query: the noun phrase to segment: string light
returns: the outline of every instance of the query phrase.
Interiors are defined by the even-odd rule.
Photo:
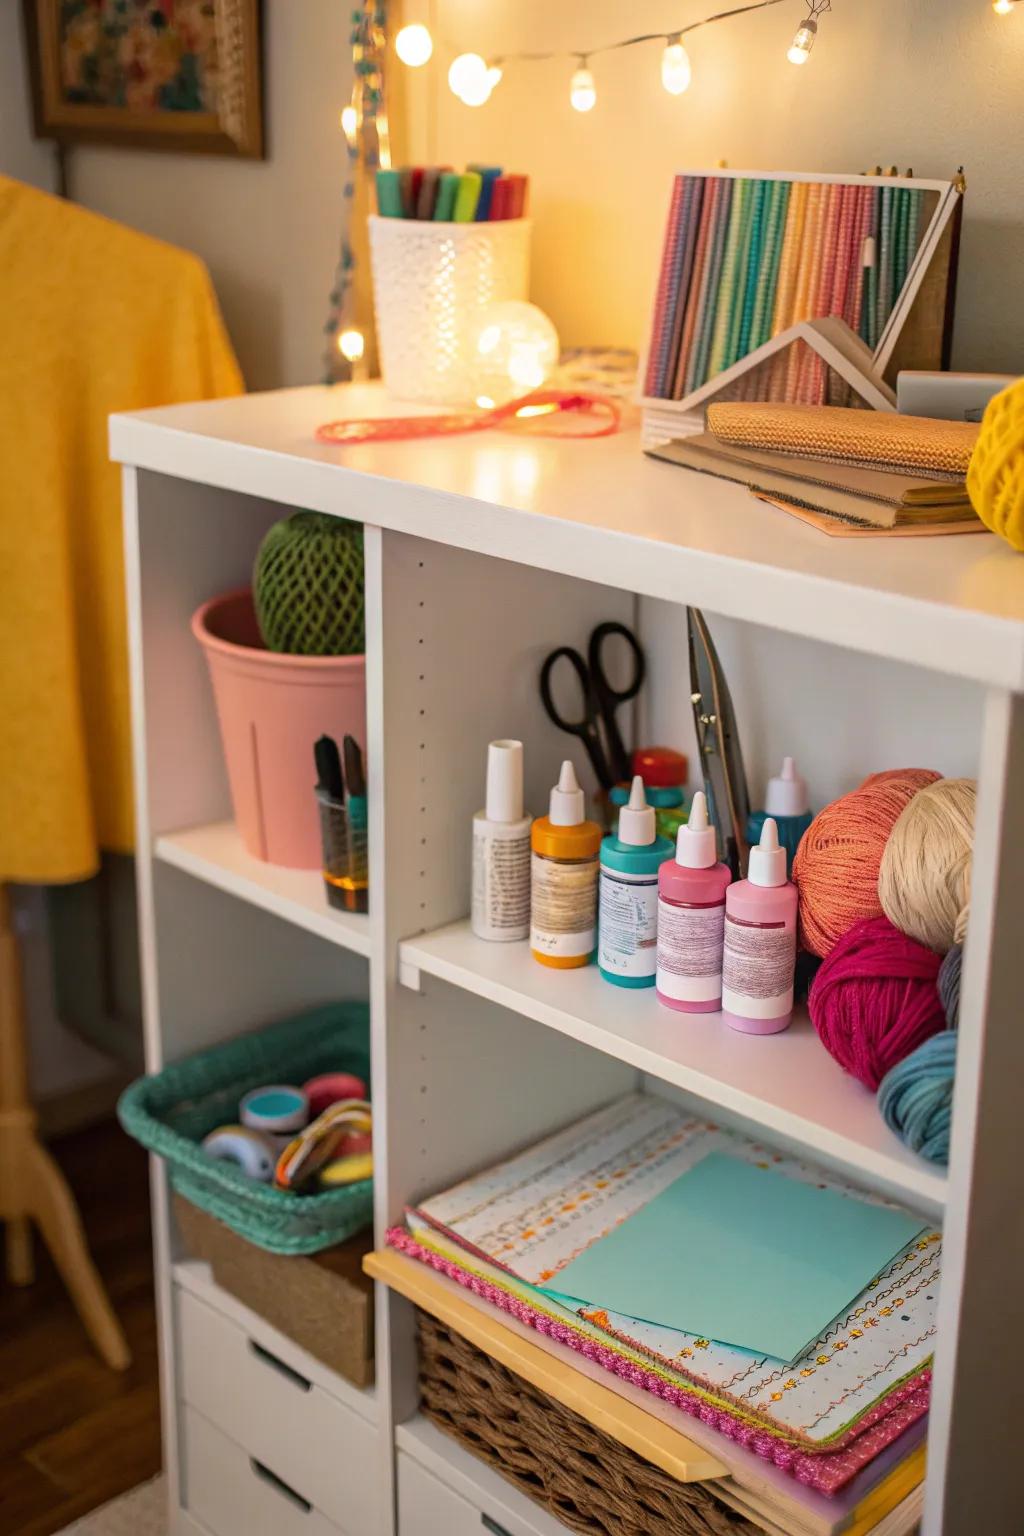
[[[691,80],[691,66],[689,56],[678,34],[667,41],[661,64],[661,80],[666,91],[673,95],[682,95],[687,89]]]
[[[787,58],[793,65],[801,65],[807,62],[817,33],[817,23],[809,17],[806,22],[798,29],[787,52]]]
[[[452,63],[448,72],[448,84],[453,93],[465,105],[472,107],[481,106],[489,99],[495,85],[500,81],[502,72],[499,66],[489,66],[479,54],[466,53],[458,56]]]
[[[993,0],[992,8],[997,16],[1008,16],[1014,12],[1016,4],[1016,0]]]
[[[597,96],[594,78],[588,66],[586,56],[580,56],[578,66],[572,76],[570,84],[570,103],[577,112],[585,113],[593,109],[596,103]]]
[[[339,351],[348,362],[353,363],[360,361],[364,357],[365,347],[365,339],[362,331],[354,327],[344,329],[339,335],[337,343]]]
[[[342,109],[340,116],[340,125],[350,146],[354,144],[356,135],[358,120],[356,109],[354,105],[350,104]]]
[[[429,61],[433,51],[433,43],[430,32],[425,25],[414,23],[402,27],[395,38],[395,46],[398,57],[406,65],[414,68],[423,66]]]
[[[732,6],[689,23],[673,31],[640,34],[592,48],[550,51],[521,51],[497,56],[488,61],[474,53],[459,54],[448,71],[448,84],[455,96],[468,106],[483,106],[502,79],[503,67],[510,62],[531,63],[565,58],[577,62],[570,83],[570,101],[576,111],[592,111],[597,99],[596,85],[588,61],[595,55],[655,42],[662,43],[661,78],[664,89],[672,95],[683,95],[691,81],[691,62],[683,40],[684,36],[701,28],[785,3],[789,0],[749,0],[749,3]],[[794,37],[787,55],[793,63],[805,63],[817,34],[817,18],[831,9],[831,0],[806,0],[809,15]],[[994,8],[1001,14],[1010,14],[1018,0],[993,0]]]
[[[787,52],[787,58],[792,64],[800,66],[807,62],[815,41],[818,29],[817,18],[831,9],[831,0],[806,0],[809,13],[803,24],[799,27]]]

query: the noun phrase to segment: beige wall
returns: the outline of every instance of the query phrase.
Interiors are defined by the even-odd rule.
[[[511,66],[490,104],[476,111],[459,105],[444,85],[444,71],[455,52],[576,47],[630,31],[663,29],[714,10],[713,0],[426,0],[403,0],[407,17],[429,19],[437,39],[436,65],[407,75],[415,154],[433,160],[492,159],[530,172],[535,220],[533,291],[569,343],[641,344],[671,175],[677,169],[710,167],[723,158],[731,167],[847,171],[895,161],[928,176],[948,176],[962,163],[969,178],[953,363],[968,368],[1024,369],[1024,303],[1018,283],[1024,267],[1024,15],[994,18],[987,0],[834,0],[810,63],[798,71],[783,56],[803,6],[797,0],[694,34],[688,41],[695,76],[687,95],[672,99],[660,88],[658,44],[593,59],[600,100],[586,117],[569,108],[567,62]],[[336,254],[343,155],[336,115],[349,90],[348,9],[336,0],[265,0],[269,161],[256,163],[100,149],[74,152],[73,192],[86,205],[198,251],[210,266],[250,386],[303,383],[319,377],[321,333]],[[31,142],[26,125],[18,3],[0,2],[0,169],[47,186],[53,170],[49,148]]]
[[[71,191],[81,204],[197,252],[209,265],[247,381],[253,389],[316,381],[321,375],[322,333],[338,250],[345,151],[337,117],[350,92],[349,7],[337,0],[264,0],[267,161],[259,162],[92,147],[76,148],[71,161]],[[19,0],[0,0],[0,171],[52,188],[52,149],[33,143],[27,129]]]
[[[435,123],[430,155],[443,161],[495,161],[530,173],[536,226],[533,255],[533,298],[552,315],[566,343],[641,344],[672,172],[713,167],[722,158],[731,168],[851,171],[896,162],[925,176],[948,177],[963,163],[968,182],[953,365],[1024,372],[1024,5],[1009,19],[995,18],[987,0],[833,0],[810,61],[801,69],[788,64],[784,54],[804,7],[796,0],[694,33],[687,41],[694,78],[687,94],[673,99],[660,87],[658,43],[592,59],[599,101],[587,116],[569,108],[567,61],[510,66],[489,105],[475,111],[459,104],[442,81],[454,53],[579,47],[632,33],[669,28],[721,8],[712,0],[447,0],[405,0],[409,16],[432,14],[442,62],[432,82]],[[420,117],[422,153],[429,148]]]

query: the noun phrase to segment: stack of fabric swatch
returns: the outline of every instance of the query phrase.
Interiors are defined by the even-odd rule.
[[[924,1221],[884,1201],[863,1195],[817,1168],[711,1124],[653,1096],[630,1095],[498,1166],[420,1203],[388,1237],[391,1245],[460,1283],[481,1298],[719,1432],[722,1459],[728,1462],[730,1443],[743,1447],[829,1499],[872,1485],[920,1449],[927,1409],[941,1258],[941,1236]]]
[[[743,485],[774,504],[820,525],[835,521],[889,531],[984,531],[968,499],[965,476],[979,430],[974,424],[826,406],[721,402],[708,406],[705,431],[649,449],[651,456]]]
[[[912,268],[929,217],[924,190],[905,186],[681,174],[675,178],[658,285],[644,389],[646,396],[681,401],[709,380],[800,320],[841,316],[872,350],[876,347]],[[758,378],[756,399],[824,401],[826,374],[813,357],[794,349]]]

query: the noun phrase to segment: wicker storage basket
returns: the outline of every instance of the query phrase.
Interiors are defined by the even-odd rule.
[[[304,1082],[314,1075],[343,1068],[369,1080],[368,1007],[359,1001],[327,1005],[205,1051],[134,1082],[121,1097],[117,1113],[126,1132],[165,1161],[173,1189],[256,1245],[279,1254],[309,1254],[341,1242],[372,1221],[372,1179],[312,1195],[299,1195],[256,1182],[232,1164],[209,1157],[199,1143],[218,1125],[237,1121],[239,1100],[248,1090],[272,1082]]]
[[[760,1529],[730,1511],[715,1498],[708,1484],[680,1483],[505,1368],[435,1318],[418,1309],[421,1407],[426,1416],[573,1530],[591,1536],[764,1536]]]

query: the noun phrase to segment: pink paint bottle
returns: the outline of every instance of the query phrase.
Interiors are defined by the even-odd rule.
[[[770,817],[765,820],[759,844],[750,849],[747,879],[731,885],[727,891],[723,969],[723,1018],[733,1029],[752,1034],[770,1034],[786,1030],[792,1018],[796,949],[797,889],[787,878],[787,850],[779,845],[776,822]]]
[[[717,860],[716,833],[709,823],[705,795],[699,791],[694,795],[688,822],[678,829],[675,859],[667,859],[659,868],[659,888],[656,987],[658,1000],[669,1008],[692,1013],[715,1012],[721,1007],[723,940],[726,906],[726,890],[732,879],[729,868]]]

